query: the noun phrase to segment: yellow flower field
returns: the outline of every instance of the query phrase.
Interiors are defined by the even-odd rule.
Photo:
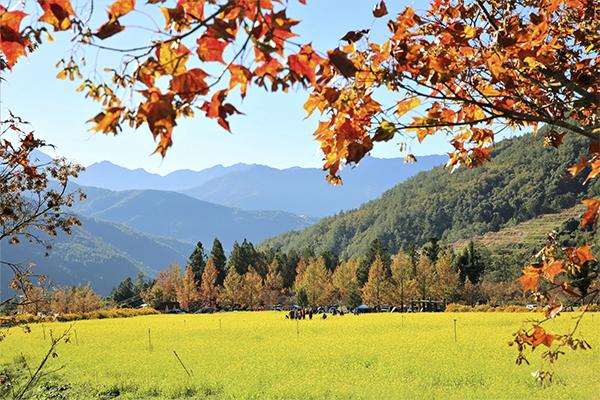
[[[531,365],[515,366],[516,350],[506,344],[523,319],[537,314],[503,313],[372,314],[338,316],[312,320],[290,321],[281,312],[237,312],[206,315],[153,315],[122,319],[85,320],[76,322],[71,331],[70,342],[60,345],[49,369],[68,364],[51,379],[70,385],[71,398],[149,398],[248,398],[287,399],[361,398],[404,399],[436,398],[445,399],[600,399],[600,313],[586,314],[580,326],[581,332],[593,350],[569,352],[558,360],[553,385],[542,388],[530,375],[539,367],[541,346],[529,358]],[[14,327],[1,345],[0,361],[3,366],[18,363],[21,352],[32,366],[48,350],[50,330],[56,335],[67,329],[70,323],[31,324],[31,334]],[[549,331],[573,323],[567,313],[544,326]]]

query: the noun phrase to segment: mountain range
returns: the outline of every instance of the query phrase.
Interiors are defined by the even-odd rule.
[[[296,168],[278,169],[262,165],[237,164],[229,167],[217,166],[200,171],[180,170],[164,176],[149,173],[141,169],[132,170],[115,165],[107,161],[90,165],[74,182],[82,186],[91,186],[115,191],[132,190],[148,190],[177,191],[197,199],[221,205],[249,210],[275,210],[302,215],[323,217],[340,211],[358,207],[363,203],[376,198],[388,189],[421,171],[428,170],[447,161],[447,156],[437,155],[419,157],[418,163],[404,163],[403,158],[383,159],[370,157],[363,160],[358,168],[346,168],[341,174],[344,184],[337,187],[326,183],[324,172],[317,168]]]

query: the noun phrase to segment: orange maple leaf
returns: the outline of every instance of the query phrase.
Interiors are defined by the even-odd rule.
[[[156,50],[156,56],[160,65],[163,74],[172,75],[178,75],[187,71],[185,64],[186,65],[188,58],[191,53],[184,45],[180,44],[175,46],[170,43],[162,43]]]
[[[600,201],[596,199],[588,199],[581,202],[588,207],[586,212],[582,221],[582,224],[580,228],[582,228],[588,225],[593,225],[594,228],[596,228],[598,221],[600,206]]]
[[[555,275],[559,274],[560,272],[564,272],[564,260],[554,260],[548,264],[547,265],[544,270],[544,276],[546,276],[549,280],[553,282],[554,280]]]
[[[581,161],[577,164],[574,166],[567,169],[567,170],[570,173],[562,178],[568,180],[573,178],[579,174],[587,165],[589,161],[583,157],[581,157]]]
[[[198,48],[197,49],[197,53],[199,57],[202,61],[214,61],[218,62],[225,63],[222,57],[222,54],[225,48],[229,43],[215,38],[207,35],[203,35],[197,39]]]
[[[546,345],[544,346],[550,347],[555,339],[557,339],[557,336],[551,334],[547,334],[541,326],[537,325],[533,325],[535,329],[534,333],[526,338],[525,341],[532,343],[532,351],[541,344]]]
[[[86,122],[94,122],[97,124],[89,130],[91,130],[98,132],[102,132],[106,134],[111,133],[117,136],[117,129],[121,129],[118,124],[120,116],[124,112],[125,108],[123,107],[113,107],[105,109],[105,112],[100,113],[95,117]]]
[[[251,71],[247,68],[241,65],[232,64],[229,68],[231,74],[229,90],[235,87],[239,84],[240,86],[241,97],[244,98],[246,94],[247,87],[250,83],[253,75]]]
[[[45,12],[38,20],[44,22],[51,24],[54,28],[55,31],[61,31],[69,29],[72,23],[69,16],[77,17],[70,2],[70,0],[38,0],[38,2]]]
[[[537,286],[539,277],[543,269],[543,266],[536,264],[535,265],[531,265],[527,267],[521,272],[525,273],[517,280],[521,282],[523,286],[525,292],[528,290],[534,291]]]
[[[0,50],[5,55],[8,65],[11,70],[18,58],[26,54],[25,48],[30,42],[23,37],[20,32],[20,24],[22,20],[27,14],[21,11],[6,12],[4,7],[0,6]]]
[[[203,95],[207,93],[208,89],[208,84],[203,80],[209,75],[200,68],[195,68],[175,76],[171,80],[170,85],[170,89],[185,101],[191,102],[197,95]]]
[[[117,0],[109,7],[111,18],[116,19],[134,10],[135,4],[135,0]]]

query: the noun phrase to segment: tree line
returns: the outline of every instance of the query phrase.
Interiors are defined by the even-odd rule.
[[[228,259],[219,240],[215,239],[211,251],[206,255],[202,242],[197,244],[184,268],[173,262],[152,281],[146,281],[144,289],[138,282],[136,291],[130,278],[126,278],[111,295],[114,302],[123,301],[127,296],[155,308],[162,302],[178,302],[183,309],[194,310],[202,308],[223,309],[253,309],[278,305],[295,304],[304,307],[343,305],[353,308],[361,304],[376,308],[389,304],[404,305],[415,299],[435,298],[449,302],[462,302],[472,305],[483,303],[499,305],[523,301],[522,287],[516,282],[496,282],[486,279],[486,263],[490,263],[489,253],[480,245],[471,242],[461,251],[456,252],[443,241],[432,236],[424,247],[418,248],[413,243],[406,250],[402,249],[393,255],[376,239],[372,241],[368,251],[362,257],[342,260],[333,252],[327,251],[317,255],[308,246],[302,254],[294,250],[284,253],[281,248],[257,249],[245,239],[241,245],[236,242]]]

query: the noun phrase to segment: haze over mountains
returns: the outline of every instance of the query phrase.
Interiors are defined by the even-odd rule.
[[[164,176],[149,173],[141,169],[132,170],[117,166],[107,161],[93,164],[74,182],[82,186],[91,186],[113,190],[151,189],[158,190],[177,191],[200,200],[231,207],[237,207],[246,210],[277,210],[302,215],[323,217],[340,211],[358,207],[363,203],[377,198],[381,193],[420,171],[428,170],[446,161],[448,156],[432,155],[420,157],[417,163],[405,164],[402,158],[390,159],[367,158],[355,169],[348,168],[341,173],[345,184],[337,187],[327,184],[324,172],[317,168],[305,168],[295,167],[281,170],[262,165],[237,164],[229,167],[217,166],[201,171],[180,170]]]

